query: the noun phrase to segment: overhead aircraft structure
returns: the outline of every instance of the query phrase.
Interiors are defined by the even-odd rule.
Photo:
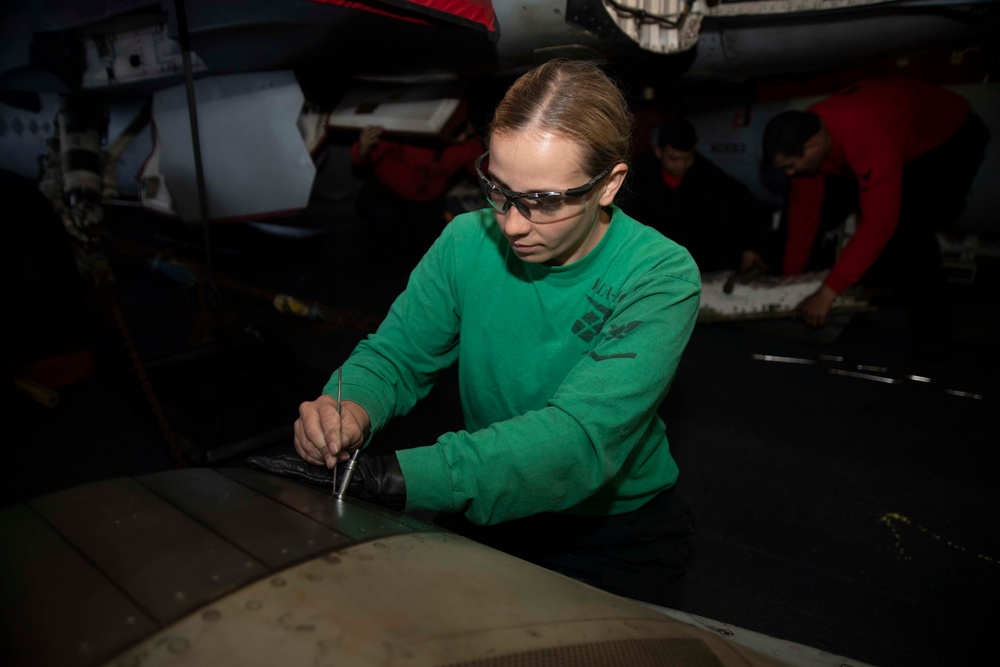
[[[423,115],[428,133],[442,122],[441,113],[471,79],[507,80],[541,62],[555,57],[586,58],[611,64],[638,87],[650,81],[715,80],[809,71],[933,49],[968,49],[996,43],[1000,30],[998,3],[981,0],[537,0],[525,2],[458,1],[294,0],[278,3],[259,0],[114,0],[82,2],[17,0],[0,9],[0,167],[38,182],[44,167],[74,150],[70,174],[62,173],[66,197],[85,190],[93,197],[137,196],[144,207],[186,222],[252,219],[303,211],[316,191],[317,159],[330,127],[345,127],[344,99],[355,95],[353,108],[373,106],[360,96],[373,95],[379,122],[390,122],[395,113]],[[402,89],[422,110],[385,104]]]
[[[928,48],[969,47],[998,35],[998,10],[991,0],[546,0],[515,2],[418,0],[387,2],[372,0],[212,1],[190,0],[78,2],[21,0],[7,3],[2,15],[5,47],[0,54],[0,89],[52,91],[154,89],[181,82],[185,50],[197,75],[288,69],[334,78],[353,76],[427,79],[436,77],[518,72],[556,56],[601,58],[633,63],[660,77],[756,76],[778,72],[803,71]]]

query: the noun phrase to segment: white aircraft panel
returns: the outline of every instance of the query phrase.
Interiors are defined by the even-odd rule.
[[[419,134],[437,134],[452,115],[460,102],[454,86],[449,84],[412,86],[362,84],[346,92],[330,114],[327,122],[330,127],[360,129],[368,125],[378,125],[391,132]]]
[[[36,112],[0,103],[0,168],[14,172],[32,181],[37,181],[40,175],[39,157],[44,156],[46,152],[46,142],[50,139],[58,137],[58,129],[59,95],[42,93],[39,97],[40,109]]]
[[[196,81],[194,86],[198,109],[198,127],[209,220],[239,219],[278,212],[301,210],[307,206],[316,169],[296,123],[302,108],[304,96],[293,74],[287,70],[206,78]],[[160,151],[159,168],[180,217],[187,223],[201,220],[186,88],[179,85],[154,94],[153,113]]]

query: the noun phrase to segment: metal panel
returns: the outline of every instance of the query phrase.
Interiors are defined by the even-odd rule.
[[[55,94],[40,93],[39,98],[40,109],[36,112],[0,103],[0,168],[14,172],[36,184],[39,177],[39,157],[46,154],[47,141],[57,133],[56,119],[59,109],[59,96]]]
[[[195,82],[195,95],[209,220],[235,219],[305,209],[317,170],[296,123],[305,98],[292,72],[278,71],[203,78]],[[187,223],[201,220],[186,88],[178,86],[154,93],[153,112],[160,152],[159,168],[180,217]]]
[[[232,468],[219,470],[224,474],[325,525],[338,531],[353,540],[362,541],[417,531],[443,531],[438,527],[400,515],[380,507],[346,497],[339,501],[329,494],[282,477],[247,469]]]
[[[435,135],[441,130],[460,104],[459,92],[456,86],[451,84],[401,86],[397,85],[362,83],[345,92],[336,106],[330,113],[327,122],[330,127],[360,129],[368,125],[377,125],[391,132]]]
[[[187,617],[120,656],[113,664],[239,667],[284,665],[421,666],[458,665],[637,665],[636,656],[658,657],[656,664],[776,667],[789,664],[728,642],[726,638],[666,616],[651,607],[591,587],[458,536],[439,533],[421,533],[370,541],[296,566],[220,599],[201,613]],[[627,656],[628,660],[608,661],[610,653]]]
[[[193,611],[212,599],[238,588],[266,574],[266,568],[248,554],[238,549],[130,479],[115,479],[81,486],[32,501],[28,504],[47,520],[72,544],[159,622],[171,621]]]
[[[0,512],[0,561],[5,566],[0,580],[0,663],[8,665],[89,665],[122,651],[155,631],[158,627],[143,611],[26,505],[18,505]]]
[[[318,552],[344,547],[352,543],[350,539],[326,526],[210,469],[195,469],[180,475],[175,471],[157,473],[135,478],[138,482],[268,566],[273,569],[285,568]]]
[[[847,660],[787,642],[783,652],[792,663],[773,653],[773,641],[744,646],[702,619],[702,627],[665,614],[657,608],[604,592],[435,527],[350,498],[341,501],[290,480],[254,470],[233,468],[220,471],[189,469],[85,485],[0,512],[3,564],[0,664],[94,666],[151,665],[253,665],[300,664],[403,665],[479,664],[500,665],[552,664],[555,658],[577,665],[639,664],[641,655],[655,664],[703,664],[772,667],[794,664],[839,665]],[[267,546],[269,539],[255,540],[250,530],[271,533],[273,544],[311,534],[313,520],[344,532],[342,522],[368,539],[263,576],[249,577],[233,591],[190,604],[190,613],[166,622],[133,609],[127,597],[149,596],[158,579],[167,579],[158,591],[209,579],[241,551],[211,532],[216,527],[229,538]],[[157,488],[207,524],[202,525],[142,485]],[[32,507],[57,524],[54,531]],[[302,506],[311,519],[291,510]]]

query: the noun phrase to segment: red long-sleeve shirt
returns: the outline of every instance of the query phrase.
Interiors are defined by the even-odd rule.
[[[899,220],[904,165],[947,140],[957,130],[969,114],[969,103],[957,93],[920,81],[888,78],[869,80],[854,84],[808,108],[821,117],[830,134],[833,146],[816,175],[792,178],[788,215],[788,235],[783,269],[785,274],[801,273],[805,268],[819,225],[824,194],[824,179],[826,174],[857,178],[860,198],[857,229],[842,251],[825,281],[837,294],[860,280],[877,258],[895,231]]]
[[[389,138],[382,137],[366,157],[359,156],[359,145],[356,141],[351,148],[351,158],[357,165],[371,165],[376,178],[406,200],[422,202],[430,202],[444,195],[452,176],[463,169],[475,176],[474,162],[485,150],[477,136],[459,144],[448,144],[437,147],[427,144],[399,142]]]

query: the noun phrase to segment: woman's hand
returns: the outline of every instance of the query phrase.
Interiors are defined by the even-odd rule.
[[[315,400],[304,402],[299,406],[299,417],[294,424],[294,445],[297,453],[307,462],[332,468],[340,461],[348,460],[352,450],[359,448],[364,442],[370,429],[370,421],[366,412],[359,404],[349,401],[343,401],[341,412],[338,412],[336,398],[324,394]]]

